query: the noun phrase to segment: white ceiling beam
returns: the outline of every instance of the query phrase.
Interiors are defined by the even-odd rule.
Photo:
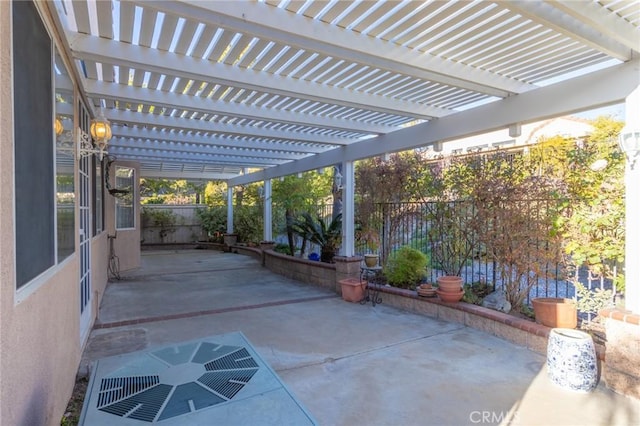
[[[123,148],[144,149],[164,151],[188,154],[190,153],[212,155],[218,154],[241,158],[244,157],[270,159],[274,159],[295,160],[301,158],[309,154],[268,150],[261,150],[216,146],[211,145],[195,144],[171,141],[172,142],[152,140],[140,140],[128,138],[114,137],[109,144],[109,148]]]
[[[193,119],[123,110],[105,109],[104,114],[107,119],[115,123],[123,123],[153,127],[178,129],[192,131],[212,132],[225,134],[272,139],[279,139],[285,141],[316,144],[345,145],[354,142],[349,139],[331,136],[308,134],[290,131],[269,129],[258,126],[229,124],[198,119]]]
[[[560,1],[555,0],[551,1],[546,1],[553,6],[572,16],[597,32],[615,41],[628,48],[627,59],[632,57],[631,50],[636,54],[640,52],[640,29],[619,16],[600,5],[594,2]],[[640,10],[640,4],[636,3],[636,10]]]
[[[160,131],[155,129],[135,128],[112,125],[112,131],[113,137],[117,137],[135,140],[136,139],[156,141],[171,141],[173,142],[226,147],[241,149],[287,151],[298,153],[317,153],[326,151],[326,145],[321,147],[306,144],[288,143],[280,141],[249,140],[253,138],[240,137],[236,138],[205,135],[190,134],[179,132]]]
[[[226,180],[237,176],[239,174],[231,173],[225,173],[209,172],[205,171],[201,172],[175,171],[145,169],[141,168],[140,171],[140,177],[145,178],[158,178],[173,179],[196,180]]]
[[[137,159],[142,162],[144,160],[150,160],[179,163],[193,163],[204,164],[212,166],[221,165],[244,167],[270,167],[286,163],[288,160],[271,160],[252,157],[244,157],[239,161],[237,157],[225,155],[190,154],[177,153],[166,150],[161,151],[150,149],[129,148],[117,147],[109,147],[108,151],[110,155],[114,155],[119,159],[126,157],[132,159]]]
[[[380,96],[312,83],[304,80],[287,78],[268,73],[255,71],[229,65],[158,50],[83,34],[69,35],[73,58],[111,64],[178,77],[190,80],[208,82],[300,99],[308,99],[319,102],[379,112],[387,114],[412,117],[418,119],[428,119],[447,115],[456,111],[448,109],[396,100]]]
[[[587,45],[606,54],[622,61],[626,61],[631,58],[632,50],[617,40],[609,37],[609,31],[603,32],[580,19],[576,19],[575,14],[564,13],[569,9],[565,4],[561,9],[558,2],[545,3],[541,1],[521,0],[515,1],[506,1],[501,4],[508,9],[544,26]],[[614,34],[618,30],[617,26],[624,24],[624,20],[620,19],[615,21],[611,30]],[[582,1],[574,1],[576,8],[586,8],[588,2]],[[598,10],[602,7],[594,5]]]
[[[188,3],[180,1],[150,1],[136,1],[141,7],[151,7],[160,11],[232,30],[337,58],[369,65],[373,67],[413,77],[500,97],[505,97],[510,94],[525,92],[536,87],[514,79],[506,78],[492,73],[411,49],[359,34],[274,7],[263,3],[239,1],[217,1]]]
[[[294,112],[213,100],[201,97],[124,85],[116,83],[109,83],[93,80],[83,79],[83,87],[88,97],[97,98],[103,98],[125,102],[135,105],[144,104],[189,111],[196,111],[208,114],[216,114],[293,124],[322,128],[361,132],[369,134],[374,133],[382,134],[392,131],[393,127],[379,125],[351,120],[323,117]]]
[[[237,177],[227,182],[232,186],[270,179],[333,165],[345,161],[352,161],[384,154],[388,152],[397,152],[431,145],[439,141],[447,141],[476,135],[495,130],[507,128],[514,123],[529,123],[623,102],[628,94],[640,85],[640,59],[625,63],[531,91],[473,109],[407,128],[371,139],[331,150],[321,154],[284,165]]]

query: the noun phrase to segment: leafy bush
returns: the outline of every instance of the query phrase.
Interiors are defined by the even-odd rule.
[[[477,305],[481,305],[483,300],[492,290],[490,286],[485,282],[481,281],[477,281],[470,285],[466,284],[463,287],[464,293],[462,301]]]
[[[234,212],[234,231],[238,236],[238,240],[239,242],[256,244],[263,240],[263,216],[260,206],[256,205],[249,205],[245,206],[237,206]]]
[[[226,229],[227,214],[226,213],[226,207],[222,206],[216,206],[214,207],[209,207],[205,209],[197,209],[196,214],[201,223],[201,227],[207,235],[210,241],[217,242],[222,242],[222,235]]]
[[[291,250],[288,244],[285,244],[279,243],[275,245],[274,250],[276,252],[289,255],[292,255]]]
[[[576,290],[577,300],[577,307],[580,312],[588,314],[590,320],[592,315],[597,315],[600,310],[611,305],[613,300],[613,294],[612,290],[606,290],[598,288],[594,290],[590,290],[583,284],[577,281],[574,284]]]
[[[143,220],[148,226],[160,227],[159,234],[162,243],[167,236],[167,235],[176,231],[177,215],[170,210],[164,210],[143,208],[142,212]]]
[[[424,277],[428,260],[425,254],[415,249],[408,246],[403,246],[391,255],[384,267],[383,272],[386,277],[388,282],[393,286],[401,288],[410,288],[420,282]]]

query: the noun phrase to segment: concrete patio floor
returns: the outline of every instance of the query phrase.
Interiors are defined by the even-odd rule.
[[[296,282],[272,273],[251,257],[206,250],[142,252],[142,269],[124,274],[123,281],[109,283],[100,308],[98,319],[83,355],[80,371],[85,373],[93,361],[101,358],[218,334],[241,331],[320,425],[472,425],[476,424],[551,425],[640,425],[640,406],[638,402],[607,390],[602,382],[591,394],[574,393],[555,386],[546,378],[545,357],[521,347],[468,327],[406,312],[380,304],[376,306],[347,303],[327,290]],[[227,424],[235,424],[231,417]]]

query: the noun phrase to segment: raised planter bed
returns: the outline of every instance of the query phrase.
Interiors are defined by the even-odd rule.
[[[412,312],[418,313],[448,321],[455,322],[480,330],[525,347],[546,356],[547,342],[551,328],[527,319],[520,318],[504,313],[464,302],[450,303],[445,303],[436,298],[427,298],[419,297],[415,291],[380,285],[370,284],[377,287],[382,295],[385,304]],[[604,346],[596,344],[596,351],[599,359],[604,362],[605,356]]]

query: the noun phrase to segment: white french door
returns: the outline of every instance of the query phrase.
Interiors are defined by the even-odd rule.
[[[91,178],[90,174],[92,163],[92,156],[79,156],[79,182],[78,186],[79,190],[79,234],[80,246],[79,250],[80,258],[79,278],[80,306],[80,334],[81,342],[86,341],[89,333],[93,314],[91,301],[92,297],[91,274],[91,217],[90,212]],[[89,133],[90,117],[88,112],[82,101],[79,101],[79,132]]]

